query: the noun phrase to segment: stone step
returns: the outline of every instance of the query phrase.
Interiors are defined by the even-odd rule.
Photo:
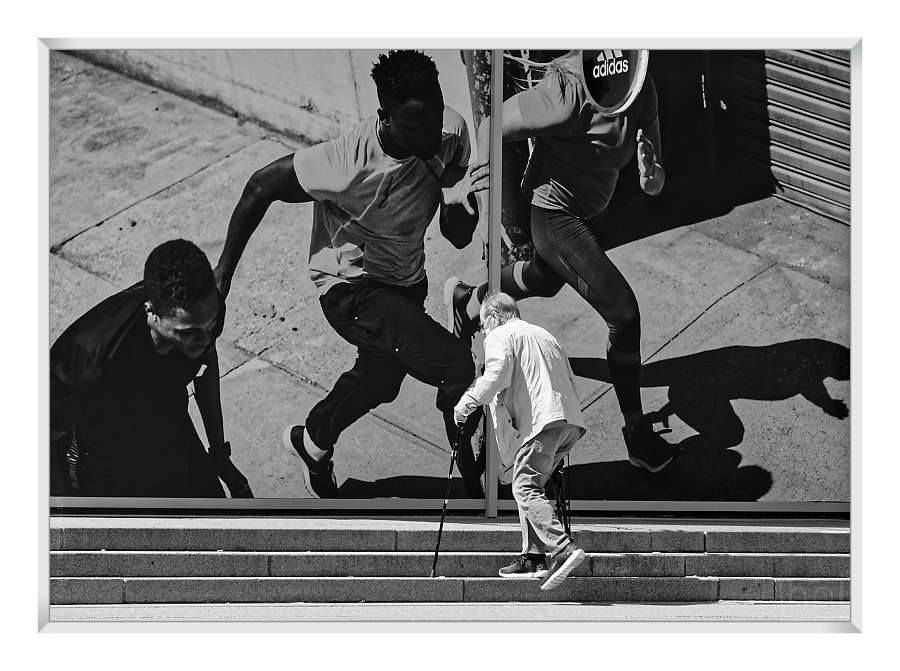
[[[557,589],[545,592],[540,590],[537,581],[471,577],[463,578],[376,578],[354,577],[330,578],[315,577],[163,578],[50,578],[50,605],[117,603],[309,603],[496,602],[552,601],[557,602],[707,602],[720,600],[849,601],[849,578],[725,578],[703,577],[664,578],[620,577],[571,577]]]
[[[389,519],[365,520],[272,518],[212,519],[207,518],[121,519],[99,518],[51,518],[50,550],[207,550],[277,552],[317,551],[422,552],[433,551],[437,533],[437,516],[433,519]],[[642,524],[590,520],[572,525],[576,540],[587,552],[643,553],[652,552],[689,553],[808,553],[821,554],[850,553],[849,526],[839,523],[818,525],[781,523],[682,524],[661,522]],[[520,546],[521,538],[517,522],[490,522],[456,519],[445,523],[441,544],[443,552],[507,552]]]
[[[372,577],[427,576],[432,568],[433,552],[319,552],[129,551],[52,551],[50,555],[50,575],[54,577],[165,577],[229,577],[246,576],[269,577]],[[579,570],[579,575],[609,577],[682,577],[686,576],[787,577],[850,577],[850,556],[845,554],[810,554],[758,553],[734,554],[631,553],[592,553]],[[496,577],[498,569],[513,560],[515,554],[505,553],[441,552],[438,564],[438,575],[458,577]]]

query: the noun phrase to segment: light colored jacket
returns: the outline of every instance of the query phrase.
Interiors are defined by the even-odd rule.
[[[585,425],[574,386],[574,375],[563,346],[546,329],[515,318],[492,330],[485,339],[485,371],[464,394],[455,409],[465,417],[481,405],[489,405],[502,463],[506,470],[511,466],[519,449],[551,423],[563,421],[581,428],[583,434]]]

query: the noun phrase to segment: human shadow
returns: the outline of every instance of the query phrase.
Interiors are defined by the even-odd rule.
[[[654,422],[667,423],[670,417],[677,416],[697,433],[675,444],[679,456],[661,473],[651,475],[632,467],[625,461],[573,466],[569,471],[573,498],[625,500],[703,500],[744,501],[757,500],[772,488],[772,474],[759,466],[740,466],[741,454],[730,449],[743,443],[745,427],[730,401],[740,399],[778,401],[801,395],[831,417],[846,419],[850,413],[845,401],[831,397],[824,384],[825,378],[848,380],[850,372],[849,348],[820,339],[801,339],[764,346],[730,346],[650,363],[642,367],[641,385],[645,387],[668,387],[668,401],[650,414]],[[576,375],[606,382],[610,381],[606,360],[597,358],[574,358],[570,360]]]
[[[408,475],[406,476],[395,476],[368,481],[351,478],[346,479],[338,488],[339,497],[353,499],[384,498],[407,498],[442,499],[446,493],[447,478]],[[455,499],[464,499],[468,497],[461,478],[452,478],[450,496]]]

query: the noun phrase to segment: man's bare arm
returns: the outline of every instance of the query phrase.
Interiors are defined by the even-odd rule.
[[[298,203],[311,201],[312,197],[305,192],[298,182],[293,163],[293,153],[279,159],[255,172],[247,182],[229,221],[225,244],[215,269],[216,281],[223,298],[227,297],[234,272],[247,243],[271,204],[276,201]]]
[[[208,442],[211,447],[219,446],[225,442],[223,418],[221,405],[219,369],[217,352],[214,345],[207,354],[203,357],[202,361],[206,367],[203,374],[194,380],[195,400],[200,413],[207,437]]]
[[[240,472],[230,459],[231,450],[230,445],[225,439],[220,390],[219,365],[216,349],[214,345],[201,361],[207,366],[202,375],[194,379],[195,400],[197,404],[208,440],[210,457],[213,461],[217,475],[226,483],[232,498],[252,498],[253,494],[246,477]]]

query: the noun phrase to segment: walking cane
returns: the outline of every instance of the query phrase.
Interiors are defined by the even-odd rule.
[[[451,448],[451,457],[449,470],[445,494],[435,550],[431,572],[429,577],[434,579],[435,575],[443,526],[450,493],[454,460],[456,460],[458,451],[463,439],[464,423],[460,423],[456,425],[456,433]]]

